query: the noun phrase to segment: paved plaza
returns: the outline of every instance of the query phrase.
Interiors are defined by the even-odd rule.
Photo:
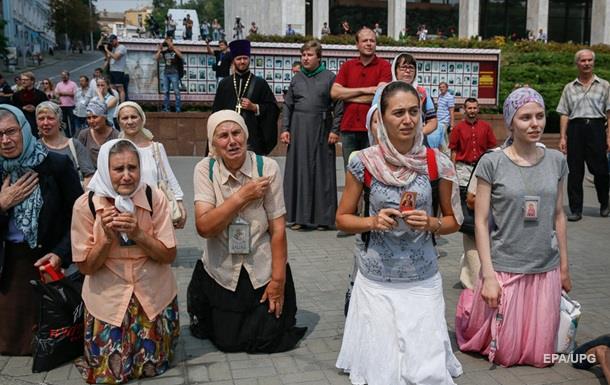
[[[244,353],[225,354],[219,351],[208,341],[198,340],[190,335],[186,310],[186,291],[195,262],[200,255],[204,242],[194,231],[192,199],[193,194],[192,177],[193,169],[198,159],[191,157],[173,157],[171,163],[185,193],[185,201],[190,211],[187,227],[177,233],[179,247],[174,269],[178,282],[182,332],[174,367],[162,376],[138,382],[149,385],[212,384],[216,385],[349,384],[348,376],[341,373],[334,365],[341,343],[344,323],[343,306],[348,274],[352,266],[354,237],[337,238],[335,231],[288,232],[288,251],[297,291],[298,325],[308,327],[308,333],[295,350],[285,353],[266,355],[251,355]],[[592,184],[585,182],[585,207],[583,221],[568,224],[569,252],[573,285],[572,297],[582,303],[583,309],[577,336],[579,343],[610,331],[610,218],[600,218]],[[574,385],[593,385],[604,384],[600,371],[588,372],[573,369],[569,364],[561,363],[549,368],[513,367],[508,369],[494,366],[480,356],[463,354],[455,346],[454,322],[455,308],[461,288],[458,282],[458,263],[461,252],[461,234],[457,233],[440,239],[440,270],[443,277],[446,306],[446,317],[457,357],[463,365],[465,373],[454,381],[461,385],[569,384]],[[47,373],[31,374],[31,357],[0,357],[0,385],[36,384],[79,385],[85,383],[71,363]],[[338,161],[338,175],[342,175],[342,165]]]

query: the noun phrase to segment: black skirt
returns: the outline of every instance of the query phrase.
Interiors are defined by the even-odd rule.
[[[209,338],[219,350],[226,352],[271,353],[287,351],[293,349],[306,332],[307,327],[296,327],[296,297],[294,285],[289,265],[286,266],[285,300],[281,316],[277,318],[268,312],[268,302],[259,303],[264,293],[266,285],[255,290],[252,285],[248,273],[242,265],[236,290],[233,292],[219,285],[204,269],[203,264],[200,259],[196,264],[187,293],[187,308],[190,318],[190,333],[197,338]]]
[[[14,244],[9,242],[5,242],[5,256],[4,267],[0,281],[0,355],[17,356],[32,355],[32,340],[37,327],[40,309],[40,296],[34,289],[29,280],[39,280],[39,273],[34,264],[42,255],[41,249],[30,249],[27,243]]]

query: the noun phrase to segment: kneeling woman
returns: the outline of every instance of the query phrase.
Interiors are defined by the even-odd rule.
[[[475,232],[481,267],[481,271],[475,290],[465,289],[461,294],[456,313],[456,335],[461,351],[478,352],[488,356],[489,361],[506,367],[514,365],[528,365],[543,367],[551,364],[544,356],[554,353],[559,320],[561,291],[572,289],[568,263],[566,218],[563,209],[563,182],[568,172],[567,162],[559,151],[537,146],[546,125],[544,100],[541,95],[530,87],[514,90],[504,102],[504,122],[512,138],[503,149],[483,156],[477,167],[477,186],[475,206]],[[496,226],[489,231],[488,217],[491,211]]]
[[[280,169],[275,161],[247,151],[248,130],[243,118],[233,111],[223,110],[210,115],[207,125],[210,155],[197,164],[194,172],[196,228],[199,234],[208,240],[202,260],[197,263],[188,291],[188,311],[191,318],[191,333],[197,337],[208,338],[221,350],[229,352],[270,353],[291,350],[303,336],[306,329],[295,327],[296,299],[290,268],[287,262],[287,244],[285,228],[285,210]]]
[[[423,145],[423,133],[419,96],[414,87],[400,80],[384,86],[380,100],[380,120],[377,129],[378,144],[361,151],[350,160],[346,176],[346,185],[337,213],[337,227],[343,231],[362,234],[363,242],[357,242],[358,271],[351,297],[341,349],[336,366],[350,373],[351,384],[385,385],[390,384],[411,384],[446,385],[453,384],[452,378],[462,374],[462,368],[452,351],[446,324],[441,275],[438,270],[437,255],[432,242],[432,234],[447,234],[457,231],[462,218],[455,171],[448,157],[436,150],[427,150]],[[434,192],[430,180],[440,176],[438,183],[439,201],[442,213],[439,217],[432,216]],[[360,197],[368,185],[365,204],[369,209],[365,218],[355,215]],[[402,207],[402,201],[410,201],[410,207]]]
[[[143,184],[140,178],[140,156],[137,147],[127,139],[110,140],[101,147],[97,163],[98,169],[87,188],[92,191],[80,197],[74,205],[72,228],[72,245],[73,259],[85,277],[82,294],[85,305],[85,357],[75,363],[88,383],[122,383],[133,379],[158,375],[166,371],[170,365],[179,334],[177,287],[170,265],[176,256],[176,241],[167,201],[160,191]]]

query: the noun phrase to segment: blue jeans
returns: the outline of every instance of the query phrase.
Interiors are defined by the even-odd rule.
[[[347,173],[347,166],[349,162],[349,158],[352,152],[361,150],[369,147],[368,134],[366,131],[359,132],[355,132],[341,132],[342,154],[344,162],[344,169]]]
[[[430,148],[438,148],[442,145],[446,145],[445,140],[446,135],[447,123],[443,122],[439,122],[436,129],[431,133],[427,135],[428,144]]]
[[[220,35],[219,30],[215,29],[212,32],[212,40],[215,41],[219,41],[220,39]]]
[[[179,77],[177,73],[172,73],[168,74],[163,74],[163,88],[165,89],[163,107],[163,111],[169,111],[170,91],[170,83],[174,90],[175,97],[176,101],[176,112],[180,112],[181,108],[180,85],[180,81]]]

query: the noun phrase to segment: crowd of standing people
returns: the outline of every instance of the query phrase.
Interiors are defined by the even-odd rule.
[[[566,85],[557,109],[561,116],[560,152],[539,144],[546,125],[545,99],[531,87],[516,87],[504,101],[503,116],[509,138],[499,147],[491,125],[480,119],[477,99],[465,99],[463,120],[455,122],[455,102],[443,83],[437,106],[417,81],[417,60],[408,53],[398,53],[391,64],[376,55],[377,31],[365,27],[355,33],[357,56],[343,64],[336,76],[322,64],[323,50],[318,40],[302,44],[300,67],[295,73],[284,99],[280,141],[288,147],[283,175],[277,162],[268,156],[277,144],[279,107],[267,82],[250,71],[251,46],[248,40],[236,39],[216,53],[216,72],[232,68],[221,76],[206,129],[208,141],[207,155],[196,165],[193,175],[196,231],[207,243],[193,271],[186,298],[192,336],[208,339],[225,352],[270,353],[292,350],[307,332],[296,324],[297,296],[288,254],[287,230],[337,230],[355,236],[354,267],[346,303],[346,323],[336,367],[348,373],[352,384],[450,384],[464,372],[452,349],[447,325],[436,239],[462,229],[466,212],[463,203],[474,210],[474,234],[465,234],[461,278],[464,288],[458,301],[455,326],[459,350],[487,355],[489,361],[504,366],[522,365],[549,366],[546,356],[555,352],[561,294],[572,289],[567,247],[567,220],[582,220],[582,185],[584,162],[593,171],[602,217],[608,217],[608,152],[610,136],[602,125],[610,115],[610,84],[593,74],[595,55],[583,49],[574,56],[579,78]],[[164,373],[171,365],[180,333],[178,289],[171,267],[177,253],[176,229],[183,229],[187,219],[184,194],[172,170],[164,147],[146,127],[146,114],[139,104],[124,100],[124,51],[112,36],[103,47],[112,78],[105,78],[99,68],[91,80],[82,75],[77,85],[64,70],[59,83],[37,91],[33,73],[22,73],[18,92],[1,88],[9,104],[0,104],[0,158],[3,181],[0,194],[3,257],[0,261],[0,312],[10,315],[0,333],[0,355],[32,355],[32,329],[37,323],[39,300],[29,283],[45,265],[83,275],[82,299],[85,307],[83,354],[74,364],[88,383],[120,383]],[[174,82],[172,61],[181,55],[169,36],[158,48],[155,58],[166,61],[165,82]],[[608,374],[607,339],[602,338],[578,348],[594,356]],[[335,145],[341,140],[346,183],[341,199],[337,200]],[[571,217],[563,212],[563,187],[567,178]]]

